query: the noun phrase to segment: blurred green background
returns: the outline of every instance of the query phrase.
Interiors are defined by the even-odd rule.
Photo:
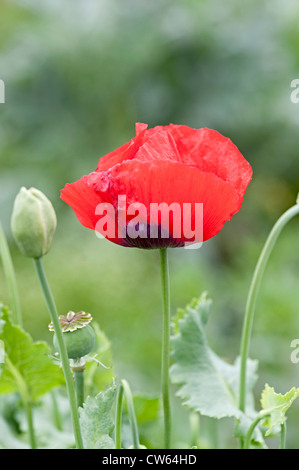
[[[111,340],[116,372],[129,381],[135,391],[159,393],[160,372],[161,304],[159,257],[157,252],[122,248],[96,238],[95,234],[80,225],[71,209],[59,199],[59,191],[65,185],[94,170],[100,157],[133,137],[135,121],[147,123],[150,127],[172,123],[214,128],[233,140],[253,168],[253,179],[247,191],[242,209],[222,231],[199,250],[176,249],[170,252],[172,303],[173,313],[203,291],[208,291],[213,300],[213,310],[208,327],[209,341],[218,354],[232,361],[239,354],[240,338],[246,298],[252,273],[266,237],[278,217],[295,202],[299,188],[299,161],[298,150],[299,106],[290,101],[290,82],[299,76],[299,4],[291,0],[241,2],[237,0],[189,0],[184,2],[172,0],[47,0],[1,0],[0,5],[0,77],[5,83],[6,103],[0,105],[0,215],[11,247],[21,298],[25,327],[34,339],[50,340],[48,313],[38,285],[32,262],[19,254],[11,238],[9,224],[14,199],[21,186],[36,186],[50,198],[57,212],[58,227],[53,248],[44,260],[49,279],[60,313],[83,310],[90,311]],[[299,238],[299,221],[294,219],[283,232],[270,260],[260,294],[255,318],[251,357],[259,360],[260,375],[256,386],[257,408],[261,391],[266,381],[282,394],[299,384],[299,366],[290,362],[290,341],[299,336]],[[288,446],[299,448],[299,439],[296,431],[299,418],[299,404],[294,404],[289,414]],[[8,291],[0,268],[0,300],[9,304]]]

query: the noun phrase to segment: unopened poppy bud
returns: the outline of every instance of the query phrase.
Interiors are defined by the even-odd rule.
[[[34,188],[27,189],[23,186],[15,199],[11,221],[11,230],[15,240],[20,250],[25,256],[35,258],[40,258],[50,250],[57,223],[56,214],[54,209],[48,198],[40,191]]]

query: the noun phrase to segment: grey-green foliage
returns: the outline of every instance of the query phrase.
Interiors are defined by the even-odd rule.
[[[284,423],[286,419],[285,415],[294,400],[298,398],[299,394],[299,388],[294,387],[284,395],[275,392],[274,388],[266,384],[261,396],[261,401],[262,411],[264,414],[268,413],[267,417],[263,421],[263,425],[268,427],[266,434],[266,436],[270,435],[272,431],[276,426]]]
[[[249,359],[247,363],[246,406],[246,414],[240,411],[238,405],[240,366],[240,361],[238,357],[232,364],[221,358],[210,348],[205,331],[212,303],[204,292],[199,299],[194,299],[183,309],[179,309],[177,314],[173,321],[173,327],[174,333],[171,340],[173,364],[170,369],[171,381],[178,386],[177,394],[181,399],[184,406],[202,415],[218,419],[231,417],[235,418],[235,437],[244,438],[253,420],[257,415],[254,404],[253,388],[257,379],[257,362]],[[251,447],[265,447],[263,435],[259,428],[256,428],[251,440]]]
[[[170,371],[172,382],[179,386],[177,395],[182,399],[182,403],[191,409],[209,417],[218,418],[231,417],[240,418],[242,414],[238,407],[238,388],[240,371],[239,358],[232,364],[219,357],[209,346],[205,331],[211,305],[211,300],[207,298],[205,293],[199,299],[195,299],[183,310],[179,310],[178,314],[174,321],[174,334],[171,341],[173,364]],[[252,389],[257,378],[256,374],[257,362],[249,360],[247,386],[248,404],[252,409]]]
[[[116,386],[112,384],[109,388],[95,396],[88,396],[82,408],[80,408],[80,420],[82,436],[83,438],[84,448],[89,449],[112,449],[115,447],[111,434],[114,428],[114,424],[111,413],[116,394]]]

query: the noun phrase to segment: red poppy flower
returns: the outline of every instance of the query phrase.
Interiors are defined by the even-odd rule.
[[[199,218],[202,241],[208,240],[219,232],[223,226],[241,207],[244,194],[252,176],[252,169],[234,144],[215,130],[205,128],[195,129],[182,125],[157,126],[149,130],[145,124],[137,123],[135,137],[117,149],[101,158],[95,171],[68,185],[61,192],[61,198],[72,207],[82,225],[98,232],[111,241],[123,246],[145,248],[157,248],[183,246],[198,241],[196,229]],[[187,220],[182,219],[187,213]]]

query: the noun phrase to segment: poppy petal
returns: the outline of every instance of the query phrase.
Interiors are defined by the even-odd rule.
[[[105,237],[116,243],[126,246],[136,246],[142,248],[156,248],[168,246],[182,246],[189,241],[199,217],[195,207],[202,203],[203,209],[202,224],[203,234],[202,241],[206,240],[217,234],[223,226],[241,207],[244,195],[252,176],[252,170],[250,165],[231,141],[216,131],[209,129],[195,129],[181,125],[157,126],[148,130],[146,124],[136,123],[136,136],[128,142],[99,160],[96,171],[65,187],[61,192],[61,198],[72,207],[81,223],[90,229],[97,230],[97,222],[103,223],[102,203],[107,205],[107,223],[115,228],[115,235],[107,234],[101,223],[99,231],[106,233]],[[165,203],[168,208],[175,204],[181,209],[187,204],[191,205],[187,234],[178,233],[178,228],[184,229],[181,214],[168,212],[169,239],[165,240],[165,222],[160,214],[154,225],[149,217],[152,205]],[[136,211],[127,212],[134,205],[139,204],[147,209],[136,217]],[[128,234],[128,228],[138,228],[139,239]],[[125,196],[125,202],[120,209],[118,201]],[[152,227],[158,230],[156,240],[152,234]]]
[[[146,133],[146,138],[143,143],[138,150],[135,155],[135,159],[146,161],[157,160],[169,160],[178,162],[182,161],[172,134],[166,129],[162,128],[161,129],[151,133],[148,130]]]
[[[203,240],[207,240],[220,231],[226,221],[231,219],[239,207],[239,197],[233,186],[212,174],[201,171],[194,167],[168,161],[158,161],[146,162],[134,160],[135,161],[126,161],[114,167],[105,174],[105,183],[103,179],[94,179],[93,185],[94,190],[103,202],[109,198],[116,208],[118,195],[125,195],[127,205],[141,203],[145,205],[150,215],[150,204],[155,203],[165,203],[169,206],[173,203],[178,203],[182,208],[184,203],[190,203],[193,207],[195,203],[203,203]]]
[[[250,165],[238,149],[229,138],[225,137],[218,132],[214,130],[206,128],[198,129],[193,129],[187,126],[181,125],[172,125],[171,123],[170,128],[183,162],[188,165],[193,165],[203,171],[213,173],[225,181],[230,182],[235,188],[240,197],[240,204],[241,206],[243,196],[252,176],[252,169]]]

